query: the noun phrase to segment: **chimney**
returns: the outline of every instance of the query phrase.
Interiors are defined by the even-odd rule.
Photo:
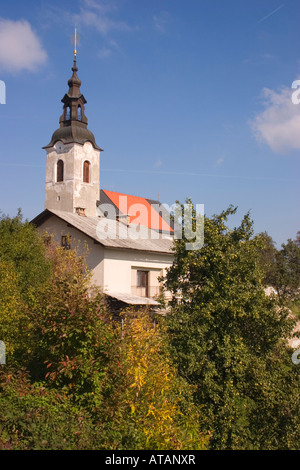
[[[76,209],[76,213],[80,216],[82,216],[86,217],[85,210],[85,208],[77,207]]]

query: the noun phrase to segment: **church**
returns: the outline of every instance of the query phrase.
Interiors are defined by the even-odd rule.
[[[62,99],[63,109],[59,121],[60,126],[53,134],[49,143],[44,147],[46,154],[45,209],[31,221],[43,236],[52,236],[56,242],[67,249],[75,248],[82,250],[87,247],[86,264],[91,271],[93,284],[101,288],[113,305],[121,308],[131,305],[140,306],[145,305],[158,306],[157,298],[161,292],[161,277],[164,277],[173,260],[173,250],[174,229],[169,213],[159,201],[111,191],[100,188],[100,157],[102,150],[97,144],[94,135],[87,127],[88,122],[85,112],[86,100],[80,90],[81,82],[79,77],[75,50],[71,77],[68,81],[68,91]]]

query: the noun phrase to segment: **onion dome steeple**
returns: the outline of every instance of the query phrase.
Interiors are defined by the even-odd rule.
[[[80,90],[81,82],[77,75],[78,67],[77,69],[76,54],[76,28],[75,31],[75,40],[74,61],[72,69],[73,74],[68,81],[69,90],[68,91],[61,100],[64,105],[62,114],[59,121],[61,127],[53,133],[51,141],[48,145],[44,147],[45,149],[53,146],[59,140],[65,144],[72,143],[76,143],[83,144],[89,140],[95,149],[102,150],[96,145],[95,138],[92,132],[87,129],[87,125],[88,121],[85,115],[85,108],[86,100]]]

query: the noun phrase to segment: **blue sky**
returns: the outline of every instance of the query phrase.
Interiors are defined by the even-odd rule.
[[[207,216],[220,212],[231,204],[239,208],[230,225],[237,225],[245,213],[250,210],[256,232],[267,231],[279,245],[299,231],[300,105],[292,102],[292,95],[300,97],[291,84],[300,78],[299,33],[300,0],[77,0],[67,1],[13,0],[1,4],[0,21],[0,79],[6,84],[6,104],[0,104],[0,210],[13,217],[20,206],[25,217],[31,219],[44,209],[45,155],[42,147],[48,144],[58,123],[62,108],[61,100],[68,88],[67,81],[71,75],[73,47],[70,41],[76,23],[81,38],[77,50],[78,75],[82,82],[81,90],[87,100],[86,114],[97,143],[104,151],[101,155],[100,183],[102,188],[160,200],[168,204],[191,197],[194,203],[204,204]]]

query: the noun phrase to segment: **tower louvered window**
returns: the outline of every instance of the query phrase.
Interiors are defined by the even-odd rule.
[[[85,161],[83,167],[83,182],[88,183],[90,182],[90,163],[87,161]]]
[[[57,182],[62,182],[64,179],[64,162],[62,160],[58,160],[57,165]]]

